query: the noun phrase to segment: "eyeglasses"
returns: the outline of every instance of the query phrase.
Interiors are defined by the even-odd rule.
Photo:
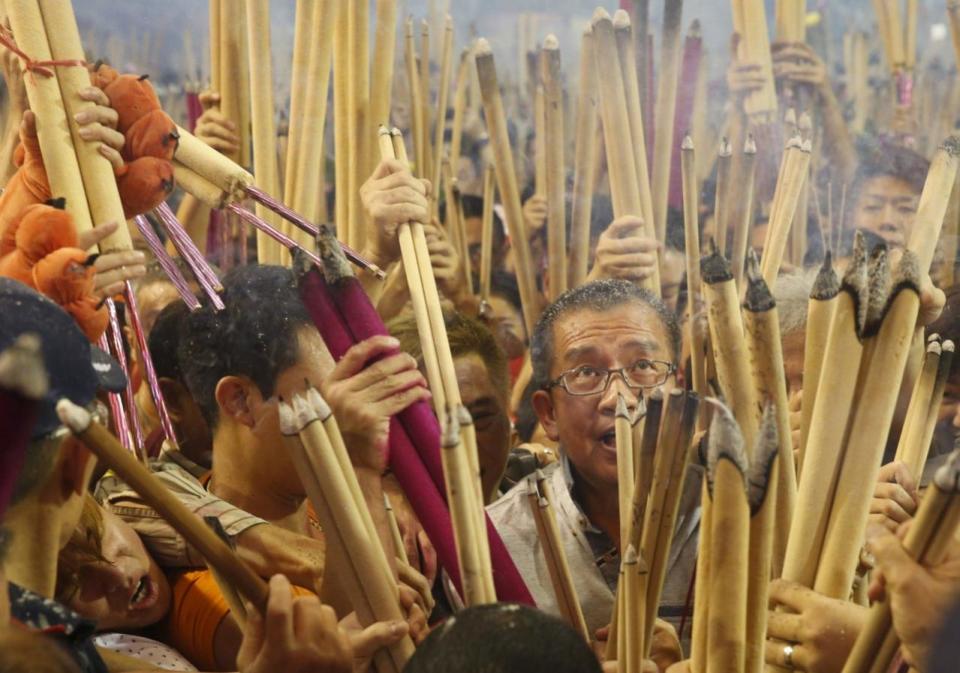
[[[613,375],[619,375],[627,386],[632,389],[652,388],[662,385],[676,370],[676,366],[672,363],[664,361],[641,359],[629,366],[617,369],[608,369],[584,365],[564,372],[545,386],[546,391],[558,386],[563,388],[568,394],[576,396],[585,396],[603,393],[607,388]]]

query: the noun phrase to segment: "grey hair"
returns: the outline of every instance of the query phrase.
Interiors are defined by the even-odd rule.
[[[534,329],[531,341],[532,385],[534,390],[546,388],[550,380],[550,369],[553,358],[553,326],[563,316],[577,310],[605,311],[628,303],[637,302],[651,308],[658,316],[667,332],[672,361],[676,361],[680,351],[681,331],[675,315],[651,292],[625,280],[603,279],[581,285],[562,294],[543,312]]]
[[[809,299],[818,270],[813,268],[805,270],[786,273],[778,276],[773,292],[778,314],[781,338],[805,330],[806,326]]]

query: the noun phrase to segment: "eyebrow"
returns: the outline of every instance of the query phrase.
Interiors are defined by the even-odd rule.
[[[638,348],[648,352],[654,352],[661,346],[657,342],[651,339],[639,338],[634,338],[625,343],[623,347],[632,348]],[[573,347],[564,355],[564,360],[570,361],[597,353],[597,347],[590,345]]]

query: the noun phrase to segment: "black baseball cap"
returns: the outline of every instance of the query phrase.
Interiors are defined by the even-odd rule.
[[[12,279],[0,277],[0,351],[8,349],[19,336],[30,333],[36,335],[40,340],[44,366],[48,373],[49,383],[48,392],[42,402],[38,420],[31,435],[36,438],[54,431],[61,425],[55,410],[56,401],[64,397],[76,404],[85,407],[93,402],[98,391],[119,392],[125,389],[128,381],[118,362],[111,356],[88,341],[73,318],[54,302],[25,285]]]

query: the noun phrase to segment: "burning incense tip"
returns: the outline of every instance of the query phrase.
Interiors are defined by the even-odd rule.
[[[896,270],[893,283],[895,291],[905,286],[909,286],[919,292],[921,274],[919,267],[919,261],[915,253],[909,249],[904,251]]]
[[[548,34],[544,39],[542,48],[545,50],[559,50],[559,43],[557,37],[553,34]]]
[[[797,133],[789,138],[787,142],[785,147],[787,150],[792,149],[802,149],[803,141],[801,137]]]
[[[769,477],[779,449],[779,439],[776,420],[776,410],[773,404],[768,403],[765,407],[758,433],[748,475],[748,497],[752,513],[756,514],[763,504],[770,482]]]
[[[933,354],[939,356],[942,352],[942,348],[940,342],[932,342],[927,345],[926,352],[928,354]]]
[[[477,39],[474,50],[474,53],[476,57],[492,55],[492,50],[489,43],[486,39],[481,37]]]
[[[696,18],[692,20],[688,29],[687,36],[689,38],[700,38],[702,32],[700,20]]]
[[[611,18],[609,14],[605,8],[601,7],[597,7],[594,12],[592,16],[591,23],[595,26],[602,22],[610,22]]]
[[[296,419],[296,415],[291,405],[281,400],[278,404],[278,414],[281,433],[286,436],[296,435],[298,431]]]
[[[66,398],[62,398],[57,402],[56,409],[58,417],[62,423],[75,433],[81,433],[87,430],[92,420],[91,414],[84,408],[75,404]]]
[[[638,555],[635,548],[633,544],[628,544],[623,559],[623,565],[636,565],[638,562]]]
[[[730,263],[724,256],[714,249],[711,253],[701,259],[701,271],[703,283],[714,284],[729,281],[733,279]]]
[[[948,457],[947,462],[937,470],[934,476],[934,482],[941,491],[948,492],[960,492],[960,450],[955,449]]]
[[[297,394],[292,401],[292,405],[297,421],[298,431],[317,419],[316,412],[308,402],[304,396]]]
[[[960,135],[950,135],[940,147],[952,157],[960,157]]]
[[[743,437],[738,424],[729,408],[722,402],[714,397],[705,399],[717,408],[710,425],[707,461],[708,479],[712,483],[718,461],[722,458],[730,460],[743,475],[747,474],[748,467]]]
[[[306,390],[306,400],[313,408],[318,418],[323,422],[332,415],[332,410],[329,405],[316,388],[309,384]]]
[[[927,338],[927,342],[929,343],[933,341],[939,341],[941,340],[941,336],[937,333],[931,333]]]
[[[462,404],[458,406],[456,411],[458,424],[462,427],[473,424],[473,420],[471,415],[469,411],[466,406]]]
[[[757,147],[755,139],[752,134],[748,134],[746,139],[744,143],[743,154],[757,154]]]
[[[774,298],[760,271],[759,261],[754,250],[750,249],[748,254],[747,269],[747,276],[748,284],[746,289],[744,305],[746,310],[756,313],[772,310],[776,305]]]
[[[627,407],[626,400],[622,393],[618,393],[615,415],[621,418],[629,418],[629,413]]]
[[[47,393],[49,386],[48,374],[43,364],[40,339],[34,334],[21,334],[9,348],[0,353],[0,387],[16,392],[25,398],[33,400],[42,399]]]
[[[613,25],[616,30],[623,30],[631,28],[631,23],[629,15],[627,11],[623,9],[617,9],[613,16]]]
[[[953,353],[955,349],[955,343],[951,340],[944,340],[941,345],[943,353]]]
[[[811,299],[820,300],[829,300],[838,294],[840,287],[839,278],[832,265],[832,256],[829,250],[825,254],[823,263],[814,281],[810,296]]]
[[[718,150],[718,155],[724,158],[732,156],[732,147],[727,137],[723,137],[720,142]]]
[[[812,153],[812,140],[808,138],[802,141],[800,147],[801,151],[805,153]]]
[[[790,107],[786,111],[784,115],[784,124],[788,126],[797,126],[797,117],[796,112],[794,108]]]
[[[888,299],[890,288],[890,274],[889,263],[886,245],[881,243],[872,250],[868,267],[868,303],[866,323],[868,331],[877,326],[882,317],[884,308]]]
[[[460,425],[455,414],[448,412],[443,430],[442,443],[441,441],[442,448],[449,449],[455,448],[459,443]]]
[[[683,139],[681,145],[681,150],[690,151],[694,150],[694,145],[692,137],[688,134],[686,134]]]
[[[798,129],[802,132],[806,133],[812,131],[813,125],[812,118],[808,111],[804,111],[799,117],[797,123]]]

